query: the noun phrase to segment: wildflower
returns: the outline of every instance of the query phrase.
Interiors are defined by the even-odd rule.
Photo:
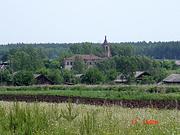
[[[151,125],[155,125],[159,123],[157,120],[152,120],[154,119],[150,120],[144,120],[144,124]]]

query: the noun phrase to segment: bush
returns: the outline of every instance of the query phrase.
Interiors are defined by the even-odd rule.
[[[102,73],[96,68],[89,68],[85,74],[82,79],[82,83],[93,84],[99,84],[99,83],[104,81],[104,77]]]
[[[32,72],[28,71],[20,71],[16,73],[15,74],[13,78],[13,81],[14,85],[20,86],[24,85],[29,86],[27,85],[32,85],[33,83],[33,76]]]

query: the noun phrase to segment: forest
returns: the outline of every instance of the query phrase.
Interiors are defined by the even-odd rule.
[[[91,68],[87,68],[82,61],[77,61],[77,66],[74,66],[73,70],[70,71],[63,68],[63,64],[64,58],[72,56],[75,54],[93,54],[102,57],[102,53],[103,49],[99,43],[93,43],[86,42],[82,43],[60,44],[57,43],[51,44],[50,43],[44,44],[26,44],[22,43],[16,44],[0,45],[0,58],[2,62],[8,61],[9,65],[7,69],[0,71],[1,79],[1,85],[30,85],[34,84],[33,74],[42,74],[46,76],[56,84],[69,83],[83,83],[90,84],[109,83],[113,83],[113,80],[118,76],[116,75],[122,74],[128,79],[128,83],[136,83],[134,77],[134,73],[137,71],[148,71],[152,76],[143,79],[142,84],[153,84],[162,81],[168,74],[173,72],[178,69],[173,60],[180,59],[180,42],[140,42],[118,43],[110,43],[111,47],[112,57],[107,60],[99,62],[95,67]],[[75,74],[83,74],[83,77],[81,79],[76,77]]]

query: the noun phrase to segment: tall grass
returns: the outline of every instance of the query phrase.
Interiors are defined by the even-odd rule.
[[[123,108],[115,106],[109,107],[102,106],[98,106],[78,105],[69,103],[67,104],[59,104],[37,103],[20,103],[0,102],[0,134],[3,135],[174,135],[180,135],[180,111],[176,110],[168,110],[144,109],[137,109]],[[155,119],[159,121],[159,124],[155,125],[147,125],[143,124],[143,119]],[[140,120],[134,125],[132,125],[131,121],[138,117]]]

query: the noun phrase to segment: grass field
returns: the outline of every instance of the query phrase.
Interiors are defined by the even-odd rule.
[[[135,109],[123,108],[115,106],[108,107],[102,106],[97,106],[79,105],[68,103],[70,104],[59,104],[37,103],[22,103],[4,102],[0,102],[0,131],[1,135],[180,135],[180,111],[176,110],[169,110],[143,109]],[[149,119],[157,120],[159,123],[155,125],[144,124],[143,120],[151,120]],[[131,122],[138,117],[138,120],[134,123]]]
[[[50,95],[71,96],[78,96],[83,97],[98,98],[109,99],[113,99],[138,100],[179,100],[180,102],[180,86],[159,86],[151,85],[143,86],[139,85],[122,86],[124,85],[118,86],[86,86],[88,85],[82,86],[67,86],[62,85],[58,86],[40,86],[20,87],[1,87],[0,90],[0,94],[14,94],[21,95],[19,94],[34,95]]]

